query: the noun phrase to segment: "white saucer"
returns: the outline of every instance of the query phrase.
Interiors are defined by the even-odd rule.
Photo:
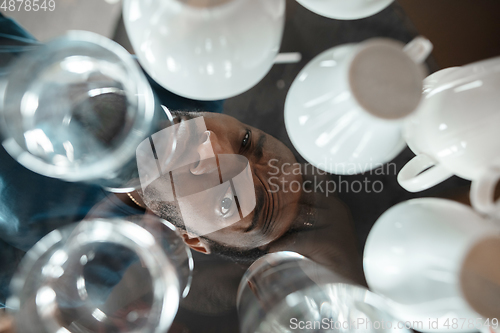
[[[351,20],[365,18],[373,15],[381,11],[391,4],[394,0],[327,0],[329,1],[321,0],[296,0],[306,8],[315,13],[332,19]]]
[[[284,115],[287,132],[295,148],[308,162],[322,170],[339,175],[350,175],[365,172],[376,168],[392,160],[407,146],[402,138],[401,121],[387,121],[367,116],[361,110],[343,107],[342,100],[346,98],[347,91],[339,93],[334,92],[335,78],[342,74],[341,69],[338,65],[356,45],[350,44],[332,48],[320,54],[305,66],[294,81],[286,98]]]

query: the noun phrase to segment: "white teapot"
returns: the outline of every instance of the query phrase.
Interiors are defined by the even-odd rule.
[[[418,192],[429,188],[454,175],[470,180],[478,179],[500,154],[500,143],[498,132],[500,125],[500,57],[499,57],[461,67],[448,68],[429,76],[424,82],[424,97],[418,110],[405,120],[403,135],[408,145],[417,156],[405,165],[398,175],[398,181],[402,187],[411,192]]]

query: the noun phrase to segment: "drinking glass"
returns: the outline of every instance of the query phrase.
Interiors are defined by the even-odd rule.
[[[386,313],[384,303],[381,298],[362,287],[355,284],[308,259],[294,252],[279,252],[263,256],[250,266],[240,283],[237,300],[241,333],[259,332],[268,333],[289,332],[297,329],[318,332],[408,332],[403,328],[398,328],[393,318]]]
[[[136,188],[139,184],[134,156],[137,146],[163,119],[167,124],[173,120],[168,109],[157,106],[156,112],[154,95],[141,69],[128,52],[115,42],[97,34],[81,31],[73,31],[46,44],[42,44],[24,55],[9,68],[9,74],[0,84],[0,128],[3,138],[2,143],[9,154],[28,169],[40,174],[69,181],[83,181],[96,183],[119,192],[127,192]]]
[[[118,219],[98,219],[85,221],[53,231],[41,240],[27,253],[11,283],[12,294],[7,301],[7,306],[13,313],[18,331],[38,333],[73,332],[167,332],[177,311],[180,298],[186,296],[189,291],[193,262],[190,251],[170,223],[148,214],[141,217],[131,218],[127,221]]]

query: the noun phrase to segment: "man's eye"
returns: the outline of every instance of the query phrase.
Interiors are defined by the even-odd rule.
[[[242,147],[246,147],[248,144],[250,140],[250,132],[248,129],[242,141]]]
[[[225,194],[220,203],[220,211],[221,213],[224,217],[230,213],[232,205],[233,205],[234,198],[231,186],[229,186],[228,189]]]
[[[226,215],[229,211],[231,207],[232,203],[232,199],[230,198],[224,198],[221,202],[221,211],[223,215]]]

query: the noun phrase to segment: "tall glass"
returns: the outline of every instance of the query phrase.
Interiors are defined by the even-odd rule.
[[[141,217],[131,218],[132,222],[118,219],[112,220],[98,219],[82,222],[53,231],[36,244],[26,255],[11,283],[12,295],[7,301],[7,307],[13,311],[16,329],[20,332],[34,333],[93,332],[167,332],[176,314],[180,298],[186,296],[190,287],[193,262],[190,251],[170,223],[150,215]]]
[[[126,192],[137,188],[139,184],[135,159],[135,151],[138,145],[147,135],[158,130],[157,126],[164,120],[168,126],[173,119],[168,109],[155,105],[154,95],[141,69],[129,53],[118,44],[100,35],[82,31],[73,31],[46,44],[41,45],[24,55],[9,68],[9,74],[0,84],[0,128],[3,138],[2,143],[7,151],[25,167],[40,174],[69,181],[83,181],[96,183],[116,192]]]
[[[241,333],[281,333],[297,331],[324,332],[409,332],[404,327],[398,328],[397,324],[391,316],[386,313],[384,301],[380,297],[334,273],[310,260],[294,252],[278,252],[264,256],[256,261],[246,272],[239,286],[237,302]]]

